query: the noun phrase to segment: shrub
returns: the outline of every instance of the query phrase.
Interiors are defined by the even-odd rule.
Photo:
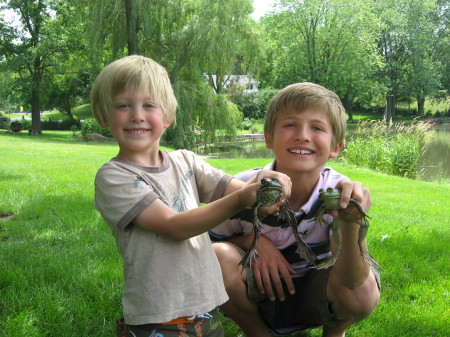
[[[243,111],[244,117],[249,118],[259,119],[264,118],[267,108],[268,104],[272,97],[276,94],[278,90],[268,88],[255,92],[244,92],[242,95],[238,96],[234,102]]]
[[[53,118],[49,118],[51,119],[45,119],[41,120],[41,129],[44,130],[71,130],[71,127],[74,125],[78,127],[80,126],[80,121],[75,119],[76,120],[72,120],[68,118],[66,118],[61,120]]]
[[[96,133],[109,138],[112,138],[111,132],[110,132],[109,128],[102,128],[97,124],[96,120],[92,118],[93,119],[88,119],[84,120],[81,124],[81,134],[83,137],[87,135],[88,134]]]
[[[9,129],[10,121],[10,119],[5,116],[1,113],[0,114],[0,129]]]
[[[354,133],[350,134],[348,138],[347,144],[343,152],[343,157],[348,163],[386,173],[415,179],[417,176],[417,166],[420,156],[425,150],[427,145],[431,139],[433,134],[429,129],[428,123],[422,122],[414,122],[408,125],[404,123],[388,123],[385,121],[367,121],[360,124]]]

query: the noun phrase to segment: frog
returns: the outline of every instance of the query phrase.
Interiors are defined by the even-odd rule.
[[[251,245],[242,259],[239,264],[243,267],[242,271],[247,267],[251,267],[259,256],[256,248],[263,224],[258,210],[262,207],[271,205],[283,199],[283,190],[281,185],[276,177],[272,178],[273,179],[262,178],[261,183],[257,191],[256,201],[253,207],[253,228],[254,238]],[[288,200],[285,200],[283,204],[281,205],[278,213],[279,216],[284,218],[286,225],[281,226],[284,228],[290,227],[296,240],[297,244],[296,252],[298,255],[309,263],[313,263],[316,259],[315,255],[299,234],[297,226],[297,221],[294,213],[289,204]]]
[[[361,215],[362,216],[360,220],[356,221],[360,226],[358,237],[358,245],[362,256],[365,262],[378,270],[380,268],[379,264],[368,251],[365,239],[368,231],[369,225],[367,218],[370,218],[366,212],[363,209],[360,203],[354,199],[350,199],[349,204],[354,205]],[[319,189],[319,199],[323,201],[323,204],[320,209],[316,218],[316,222],[322,225],[327,223],[322,216],[329,210],[342,209],[340,205],[341,190],[336,188],[329,187],[326,189]],[[340,226],[342,225],[343,221],[341,217],[336,217],[330,225],[333,234],[333,238],[336,245],[336,248],[332,256],[316,265],[316,269],[326,269],[334,265],[339,256],[340,252],[342,248]]]

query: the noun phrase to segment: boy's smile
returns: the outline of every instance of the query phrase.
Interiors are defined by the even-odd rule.
[[[112,134],[119,144],[120,149],[119,156],[132,161],[138,162],[142,165],[154,166],[159,164],[159,142],[161,136],[170,123],[164,121],[164,115],[162,109],[154,100],[147,90],[142,90],[134,91],[126,89],[114,97],[110,109],[110,117],[108,125]]]
[[[338,154],[343,144],[339,144],[332,148],[333,138],[333,134],[330,122],[325,113],[315,109],[308,109],[300,112],[292,107],[286,107],[276,120],[273,136],[266,134],[266,146],[274,151],[277,162],[277,171],[288,172],[292,174],[301,173],[311,173],[318,174],[329,158],[335,158]]]

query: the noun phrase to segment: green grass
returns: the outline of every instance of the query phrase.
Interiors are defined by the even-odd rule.
[[[8,337],[37,336],[114,336],[114,321],[121,312],[120,298],[122,285],[121,262],[110,231],[94,208],[93,180],[97,169],[117,153],[117,145],[113,143],[96,144],[70,140],[71,132],[45,131],[43,135],[32,137],[25,134],[7,135],[0,131],[0,213],[5,218],[0,223],[0,335]],[[449,208],[450,185],[430,183],[391,176],[335,162],[330,165],[352,179],[361,181],[370,188],[373,204],[369,214],[372,218],[368,239],[371,253],[382,263],[382,297],[379,306],[371,317],[347,330],[347,337],[392,336],[450,336],[449,293],[450,288],[448,254],[450,249]],[[265,165],[269,159],[210,159],[212,164],[233,174],[245,169]],[[242,333],[232,322],[224,321],[228,337],[235,337]],[[304,336],[321,336],[320,329],[314,329]]]
[[[75,107],[72,112],[75,117],[79,120],[84,120],[90,118],[94,118],[94,117],[91,111],[90,104],[86,104]],[[49,111],[45,111],[41,115],[41,119],[48,119],[59,120],[67,118],[67,116],[62,114],[57,110],[53,110]],[[4,113],[5,116],[12,119],[21,119],[22,117],[27,118],[31,118],[31,113],[29,112],[27,113]]]

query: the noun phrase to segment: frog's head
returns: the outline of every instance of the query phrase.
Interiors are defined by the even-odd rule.
[[[263,178],[257,192],[257,202],[264,206],[272,204],[282,199],[283,190],[277,178],[267,179],[268,178]]]
[[[323,200],[325,203],[325,207],[328,209],[338,209],[340,208],[339,201],[340,203],[341,191],[342,190],[329,187],[330,188],[324,189],[320,189],[319,192],[319,199]]]

